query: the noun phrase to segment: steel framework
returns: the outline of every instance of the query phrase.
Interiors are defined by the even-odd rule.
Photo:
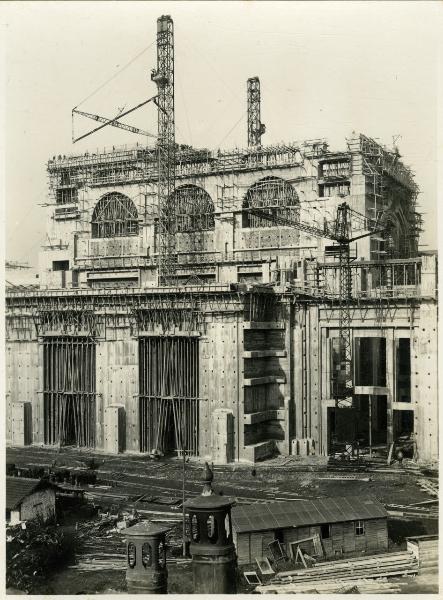
[[[337,244],[326,249],[326,253],[337,258],[339,263],[339,341],[341,369],[345,374],[345,386],[335,386],[334,397],[337,408],[352,408],[354,386],[353,385],[352,361],[351,322],[350,304],[352,299],[352,272],[351,267],[350,244],[354,241],[381,231],[378,223],[351,209],[346,201],[338,206],[335,221],[329,224],[325,223],[323,229],[280,215],[273,209],[269,212],[259,208],[250,208],[249,213],[263,219],[270,221],[275,225],[288,226],[309,234],[335,241]],[[353,231],[358,233],[353,238]]]
[[[261,123],[261,101],[260,82],[258,77],[254,77],[247,80],[247,96],[248,118],[248,147],[252,147],[261,146],[261,137],[265,132],[265,125]]]
[[[171,285],[174,279],[176,264],[175,241],[175,230],[176,226],[174,205],[169,200],[174,190],[175,184],[175,128],[174,105],[174,43],[173,22],[170,16],[162,16],[157,21],[157,69],[152,71],[151,80],[156,83],[158,90],[158,96],[156,102],[158,109],[158,139],[157,143],[158,163],[158,208],[159,212],[158,225],[158,248],[159,260],[158,277],[160,286]]]

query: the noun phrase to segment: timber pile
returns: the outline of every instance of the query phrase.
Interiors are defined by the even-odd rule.
[[[140,520],[140,515],[119,514],[106,516],[104,514],[100,520],[79,524],[77,528],[77,535],[80,542],[80,548],[76,555],[76,564],[69,566],[70,569],[82,571],[126,570],[126,561],[124,535],[125,529]],[[149,519],[153,522],[161,522],[171,528],[167,535],[167,546],[171,554],[181,555],[182,547],[181,517],[178,523],[169,517],[162,519]]]
[[[311,582],[303,584],[269,585],[265,585],[257,586],[254,591],[263,594],[283,594],[306,593],[333,594],[331,593],[344,594],[393,594],[402,592],[402,583],[392,583],[386,580],[358,579],[347,583],[340,580],[333,580],[326,582]]]
[[[388,515],[393,517],[418,518],[438,519],[439,515],[438,501],[431,501],[433,505],[419,503],[406,505],[390,504],[385,505]]]
[[[260,586],[268,590],[272,587],[277,589],[277,593],[283,593],[282,588],[291,588],[291,592],[300,591],[316,590],[324,584],[334,585],[336,590],[343,586],[363,580],[369,580],[396,576],[415,575],[418,570],[418,563],[413,553],[406,551],[346,559],[324,563],[318,563],[311,568],[280,572],[266,585]],[[257,590],[261,593],[272,593],[267,591]]]
[[[439,492],[439,488],[438,481],[430,479],[426,478],[428,479],[420,479],[417,481],[417,485],[423,490],[432,496],[437,497],[438,497]]]
[[[77,531],[78,536],[81,542],[81,548],[76,554],[76,564],[70,566],[69,569],[84,571],[107,570],[123,570],[126,566],[124,541],[123,537],[116,527],[119,520],[115,517],[110,516],[93,522],[86,522],[79,525]]]

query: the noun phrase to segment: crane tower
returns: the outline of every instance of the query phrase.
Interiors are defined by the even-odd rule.
[[[158,269],[159,285],[173,285],[176,267],[175,238],[175,209],[172,199],[175,183],[175,127],[174,104],[174,41],[173,22],[171,16],[161,16],[157,21],[157,69],[152,71],[151,80],[156,83],[158,90],[158,95],[156,102],[158,109],[158,139],[157,143],[158,161]]]
[[[258,77],[252,77],[247,80],[247,90],[248,124],[248,147],[261,146],[261,137],[265,132],[265,125],[261,123],[261,102],[260,81]]]

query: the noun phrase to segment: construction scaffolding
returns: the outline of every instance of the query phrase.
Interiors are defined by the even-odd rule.
[[[187,455],[198,456],[199,364],[199,338],[183,337],[157,337],[141,337],[139,341],[139,369],[140,389],[139,402],[140,420],[140,452],[158,451],[164,454],[175,452],[181,455],[184,449]]]
[[[80,337],[62,337],[58,336],[43,338],[43,358],[44,438],[45,444],[72,445],[86,447],[95,447],[95,381],[96,377],[95,360],[95,343],[92,338]]]
[[[107,238],[129,236],[133,236],[138,234],[139,226],[137,209],[131,199],[121,193],[111,192],[104,195],[95,206],[92,217],[92,238]]]
[[[209,194],[202,188],[195,185],[188,184],[176,188],[171,197],[169,203],[170,206],[174,205],[176,221],[176,233],[185,233],[201,231],[213,230],[215,226],[214,215],[214,204]]]
[[[347,140],[348,149],[351,155],[352,169],[353,173],[365,175],[366,181],[366,191],[368,216],[376,220],[381,218],[385,224],[389,223],[390,227],[385,235],[371,240],[371,258],[378,260],[388,258],[409,258],[417,255],[418,249],[418,240],[421,229],[421,217],[416,211],[416,205],[418,193],[418,187],[414,180],[413,172],[400,161],[400,156],[397,150],[392,151],[387,149],[371,138],[361,134],[357,137]]]
[[[275,226],[273,221],[268,218],[259,216],[261,212],[278,217],[284,218],[294,221],[298,221],[300,216],[300,204],[298,196],[295,190],[291,184],[280,178],[276,177],[267,177],[258,181],[249,188],[243,201],[244,216],[243,223],[243,227],[255,228],[260,227],[271,227]],[[261,209],[251,213],[249,209]]]

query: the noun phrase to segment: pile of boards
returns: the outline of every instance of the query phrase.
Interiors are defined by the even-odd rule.
[[[421,518],[434,519],[438,519],[439,513],[438,499],[405,505],[389,504],[385,505],[388,515],[392,517],[402,517],[414,519]]]
[[[344,593],[347,587],[357,586],[360,593],[364,593],[360,588],[367,590],[371,588],[384,587],[383,592],[388,592],[388,589],[397,588],[400,584],[393,584],[385,580],[388,577],[410,575],[415,575],[418,570],[418,563],[413,553],[406,551],[396,552],[341,560],[322,563],[318,563],[311,568],[277,573],[274,578],[267,583],[256,587],[255,591],[261,593],[287,593],[316,591],[323,593],[334,591]],[[384,580],[372,583],[369,581],[382,578]]]

